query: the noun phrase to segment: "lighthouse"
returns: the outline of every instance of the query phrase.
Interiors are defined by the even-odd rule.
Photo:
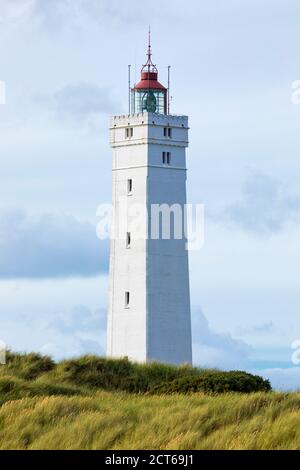
[[[191,324],[188,254],[184,215],[186,203],[186,149],[188,145],[188,117],[183,115],[170,115],[168,89],[158,81],[158,71],[152,60],[151,44],[149,39],[146,64],[141,68],[141,79],[131,90],[131,109],[129,114],[112,116],[110,126],[110,142],[113,152],[113,218],[112,223],[114,234],[111,239],[110,250],[109,296],[107,336],[107,356],[115,358],[125,357],[136,362],[149,362],[154,361],[178,365],[192,363]],[[181,222],[177,222],[177,229],[172,226],[175,216],[175,209],[182,218]],[[136,207],[140,209],[138,224],[136,218]],[[170,231],[159,225],[168,225],[169,220]]]

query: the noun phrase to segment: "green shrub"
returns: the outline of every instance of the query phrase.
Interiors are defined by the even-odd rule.
[[[271,386],[269,381],[257,376],[244,372],[237,371],[223,372],[213,371],[215,372],[205,372],[205,371],[200,374],[202,375],[181,377],[170,382],[166,382],[160,385],[154,386],[150,393],[166,394],[179,393],[193,393],[197,392],[214,393],[236,392],[247,393],[262,391],[264,392],[271,391]]]
[[[81,395],[81,391],[72,387],[58,385],[47,383],[40,383],[29,381],[27,381],[9,376],[2,376],[0,379],[0,406],[6,402],[19,399],[37,396],[68,396]]]
[[[186,365],[179,367],[157,363],[139,364],[133,363],[126,359],[108,359],[96,356],[84,356],[77,359],[63,361],[57,364],[49,357],[33,353],[29,354],[17,354],[10,352],[7,355],[7,364],[0,369],[0,393],[2,402],[24,396],[45,395],[68,395],[94,393],[98,390],[115,391],[124,391],[130,393],[188,393],[199,392],[220,393],[233,391],[246,393],[271,390],[270,383],[260,377],[242,372],[221,372],[214,370],[203,370]]]
[[[187,366],[178,367],[155,363],[145,364],[138,364],[130,362],[126,359],[106,359],[95,356],[85,356],[78,359],[63,362],[58,367],[58,375],[70,383],[82,386],[111,391],[112,390],[120,390],[135,393],[143,393],[148,391],[156,385],[185,376],[199,375],[201,370]]]
[[[9,351],[7,353],[5,369],[5,374],[11,374],[20,378],[27,380],[34,380],[42,374],[46,373],[54,369],[56,365],[54,361],[50,357],[41,355],[36,353],[22,354],[17,353],[13,353]]]

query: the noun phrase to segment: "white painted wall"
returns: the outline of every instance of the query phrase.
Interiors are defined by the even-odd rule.
[[[129,215],[127,221],[128,230],[124,230],[124,240],[111,240],[107,355],[114,357],[126,357],[141,362],[156,360],[162,362],[179,364],[192,362],[188,259],[188,253],[185,248],[185,240],[147,240],[148,230],[147,225],[149,221],[145,216],[143,228],[144,236],[142,240],[135,240]],[[183,207],[186,202],[186,159],[185,150],[188,145],[188,118],[184,116],[167,116],[149,113],[112,117],[110,131],[111,145],[113,149],[113,202],[118,216],[120,196],[127,197],[129,213],[132,205],[138,202],[148,208],[148,214],[151,215],[151,204],[179,204]],[[162,151],[171,152],[171,166],[165,166],[162,162]],[[132,245],[130,249],[126,249],[125,231],[132,232]],[[127,181],[130,177],[133,181],[133,195],[127,196]],[[127,126],[134,127],[133,136],[128,139],[124,136]],[[125,308],[125,291],[130,292],[131,299],[130,308]],[[164,137],[164,127],[172,126],[172,138]]]

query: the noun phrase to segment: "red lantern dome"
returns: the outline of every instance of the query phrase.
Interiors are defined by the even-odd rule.
[[[149,43],[147,55],[148,59],[146,63],[142,68],[141,73],[141,79],[139,83],[135,85],[132,91],[132,105],[133,113],[152,112],[162,114],[167,114],[167,100],[168,90],[162,84],[158,82],[158,71],[156,65],[153,64],[152,59],[151,38],[149,30]]]

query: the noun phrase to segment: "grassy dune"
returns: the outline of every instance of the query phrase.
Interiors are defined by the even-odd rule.
[[[162,450],[205,449],[300,449],[300,393],[282,394],[269,391],[269,384],[258,377],[236,372],[229,374],[216,371],[205,371],[187,366],[175,367],[158,364],[138,365],[125,360],[111,360],[90,356],[56,364],[49,358],[35,354],[23,355],[9,353],[7,365],[0,367],[0,449],[158,449]],[[264,390],[254,393],[211,393],[212,388],[226,390]],[[206,392],[194,391],[204,386]],[[181,393],[173,393],[180,388]]]
[[[208,396],[203,394],[162,396],[144,396],[113,392],[98,392],[89,397],[42,397],[28,398],[7,402],[0,409],[0,449],[173,449],[300,449],[300,394],[257,393],[248,395],[232,394],[216,396]]]

